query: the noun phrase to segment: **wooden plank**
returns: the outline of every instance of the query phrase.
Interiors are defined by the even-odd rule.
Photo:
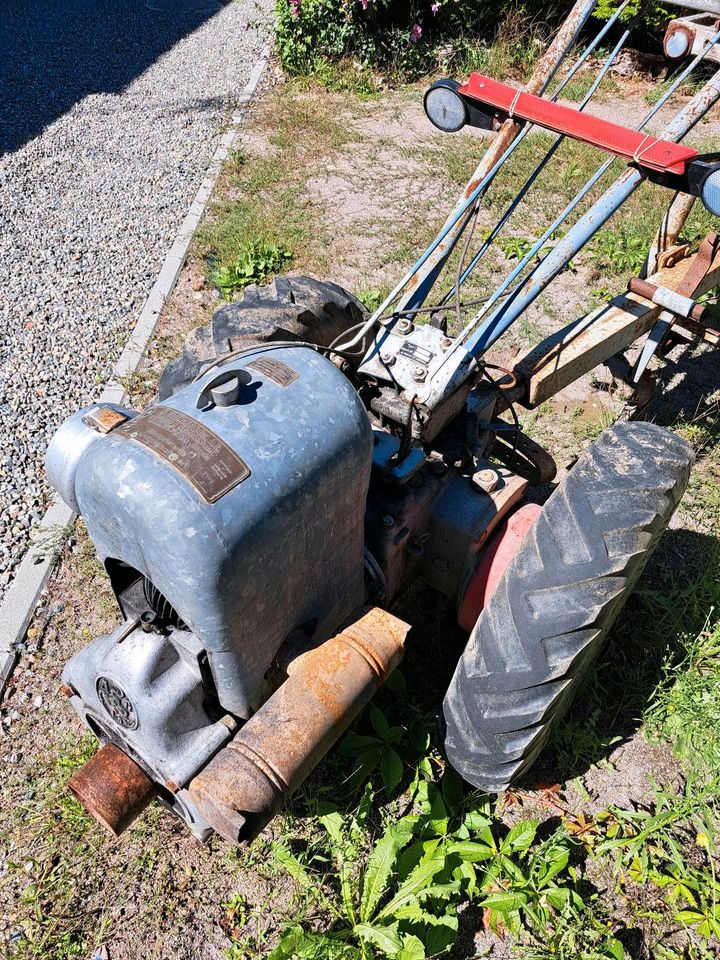
[[[586,316],[575,321],[535,346],[515,364],[514,370],[527,384],[527,398],[523,403],[531,408],[539,405],[614,355],[626,349],[639,338],[650,331],[662,311],[661,307],[635,294],[629,292],[620,295]],[[661,269],[647,279],[654,284],[676,290],[694,261],[693,257],[681,260],[673,266]],[[694,293],[697,298],[720,284],[720,251],[714,259],[706,276]]]
[[[712,345],[718,345],[720,342],[720,331],[712,327],[706,326],[689,319],[683,318],[675,321],[673,328],[678,327],[681,333],[687,334],[689,340],[700,339]]]

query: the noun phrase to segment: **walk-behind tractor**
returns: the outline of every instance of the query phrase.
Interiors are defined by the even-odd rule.
[[[697,12],[670,23],[664,48],[679,64],[674,78],[635,130],[592,117],[585,109],[626,43],[625,4],[582,53],[570,53],[595,3],[578,0],[524,91],[475,73],[463,84],[448,80],[433,83],[424,100],[428,118],[449,134],[468,124],[496,132],[490,146],[439,235],[371,317],[354,297],[334,284],[298,276],[247,289],[242,301],[219,307],[210,324],[190,334],[182,356],[164,370],[157,400],[140,414],[103,401],[73,415],[56,433],[47,456],[48,475],[65,501],[81,514],[114,589],[125,622],[77,653],[64,669],[64,692],[104,746],[72,779],[70,786],[94,816],[117,834],[155,797],[181,816],[200,839],[215,831],[236,844],[250,841],[335,742],[402,658],[408,627],[388,611],[418,578],[452,600],[469,638],[439,711],[438,740],[450,763],[472,786],[500,792],[526,773],[566,709],[685,492],[693,456],[685,442],[666,429],[628,417],[605,431],[562,476],[542,508],[525,500],[529,485],[551,485],[557,473],[551,456],[521,431],[516,408],[532,409],[601,364],[640,401],[648,396],[651,370],[670,349],[695,340],[719,341],[701,298],[720,282],[719,237],[710,234],[694,252],[680,235],[695,198],[720,215],[720,156],[701,156],[681,141],[720,98],[720,74],[706,68],[720,61],[720,2],[686,3]],[[613,300],[535,346],[509,370],[491,366],[486,353],[645,180],[668,187],[668,204],[641,275]],[[495,289],[481,300],[468,298],[466,282],[566,138],[583,140],[611,155]],[[554,131],[556,140],[491,230],[475,231],[486,192],[525,137],[537,128]],[[563,90],[591,55],[619,35],[582,102],[574,110],[560,103]],[[655,136],[645,130],[701,63],[710,79]],[[608,187],[603,178],[618,156],[627,162],[619,178]],[[449,272],[445,295],[430,295]]]

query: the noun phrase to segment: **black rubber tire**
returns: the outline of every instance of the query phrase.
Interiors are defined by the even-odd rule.
[[[446,693],[439,727],[449,762],[466,781],[488,792],[502,792],[524,775],[542,749],[581,684],[606,635],[643,570],[685,491],[694,457],[689,445],[672,433],[650,423],[624,422],[607,429],[579,460],[554,491],[502,577],[487,607],[482,611]]]
[[[186,386],[196,378],[203,365],[222,355],[261,343],[273,341],[303,341],[326,347],[348,329],[366,318],[366,312],[360,301],[341,287],[331,282],[322,282],[307,276],[279,277],[266,286],[248,285],[241,301],[223,306],[216,310],[210,323],[194,330],[187,336],[182,355],[165,368],[159,383],[159,399],[164,400]]]

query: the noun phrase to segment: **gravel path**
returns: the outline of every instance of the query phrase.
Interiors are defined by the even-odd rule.
[[[211,0],[148,0],[154,11],[138,0],[110,4],[95,0],[58,4],[50,0],[5,0],[0,11],[0,369],[0,599],[28,545],[32,525],[42,517],[47,500],[42,461],[49,436],[64,417],[96,397],[133,326],[176,231],[202,179],[220,131],[257,58],[266,38],[243,24],[272,8],[272,0],[238,0],[222,7]]]

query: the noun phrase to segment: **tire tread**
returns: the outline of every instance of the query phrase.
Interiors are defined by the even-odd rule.
[[[164,400],[185,387],[197,377],[204,365],[223,355],[262,343],[274,341],[303,341],[326,347],[347,329],[365,319],[366,313],[360,301],[337,284],[302,276],[277,278],[266,286],[249,285],[240,302],[223,305],[214,312],[211,322],[190,332],[186,338],[182,355],[167,365],[160,379],[159,400]]]
[[[471,634],[444,700],[441,727],[446,754],[453,767],[474,786],[493,792],[503,791],[525,772],[546,743],[553,723],[560,719],[587,672],[620,609],[634,587],[686,489],[693,460],[692,450],[681,438],[651,423],[623,422],[606,430],[578,461],[550,497],[534,526],[527,534]]]

